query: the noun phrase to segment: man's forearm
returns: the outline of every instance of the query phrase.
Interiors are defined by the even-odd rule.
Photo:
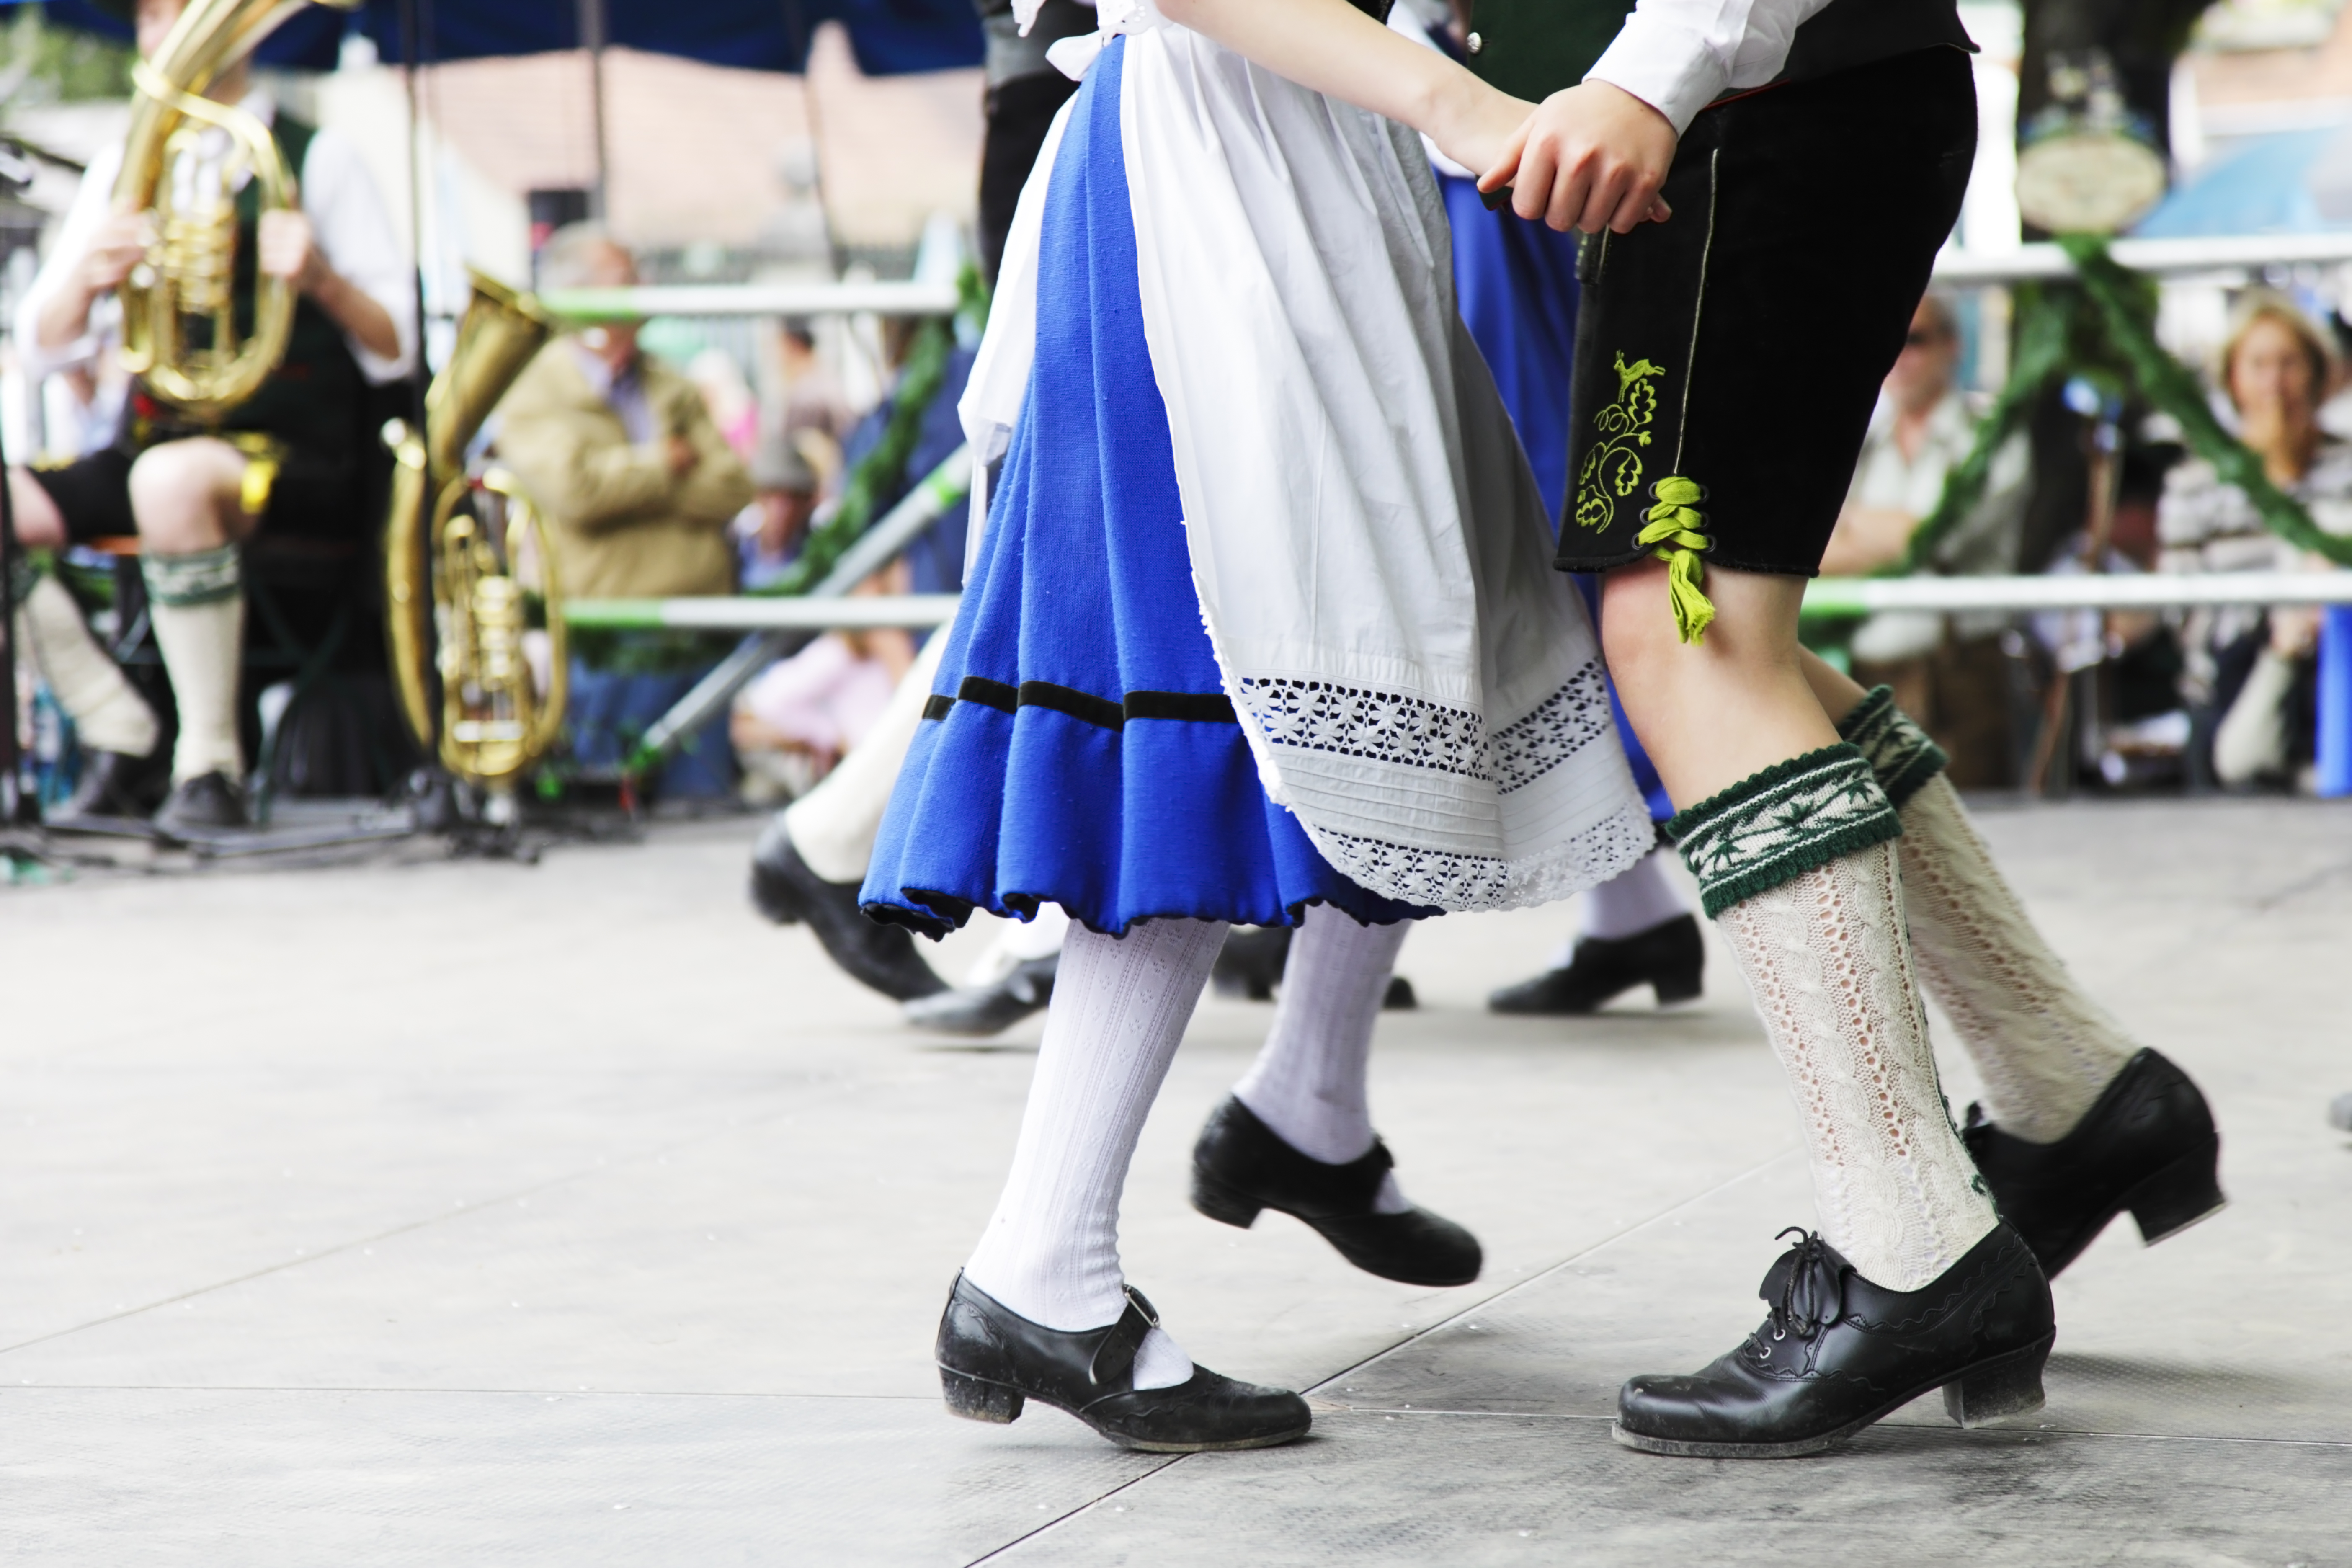
[[[320,277],[308,290],[322,310],[367,351],[381,360],[398,359],[401,346],[396,327],[389,312],[377,300],[329,266],[321,265]]]
[[[89,321],[96,298],[75,278],[68,278],[43,303],[36,315],[36,335],[38,347],[48,350],[61,349],[84,336],[89,331]]]

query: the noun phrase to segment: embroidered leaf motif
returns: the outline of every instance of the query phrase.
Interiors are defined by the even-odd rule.
[[[1589,449],[1579,470],[1573,518],[1579,526],[1594,530],[1604,529],[1614,516],[1614,499],[1633,495],[1640,487],[1645,468],[1639,449],[1650,445],[1658,400],[1654,380],[1665,374],[1664,368],[1643,358],[1628,364],[1622,352],[1614,356],[1614,369],[1621,385],[1616,399],[1595,414],[1594,426],[1603,439]]]

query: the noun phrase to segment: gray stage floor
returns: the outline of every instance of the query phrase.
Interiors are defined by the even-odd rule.
[[[1562,1023],[1489,1018],[1483,994],[1537,967],[1568,924],[1565,911],[1441,920],[1413,935],[1403,959],[1425,1007],[1381,1025],[1374,1102],[1409,1192],[1480,1231],[1490,1267],[1475,1288],[1423,1291],[1360,1277],[1280,1215],[1242,1233],[1195,1217],[1181,1201],[1190,1136],[1254,1050],[1268,1011],[1235,1002],[1204,1005],[1145,1137],[1126,1206],[1129,1269],[1198,1359],[1230,1373],[1311,1390],[1317,1429],[1294,1448],[1178,1459],[1125,1455],[1040,1405],[1008,1429],[957,1423],[940,1409],[927,1352],[943,1291],[988,1210],[1014,1133],[1036,1026],[981,1051],[925,1041],[823,963],[808,935],[760,925],[740,892],[751,824],[665,828],[648,845],[560,850],[536,868],[472,862],[115,879],[0,891],[0,1550],[11,1563],[2352,1563],[2352,1143],[2325,1124],[2327,1098],[2352,1086],[2352,819],[2337,807],[2216,802],[1990,812],[1986,826],[2063,952],[2135,1029],[2198,1075],[2223,1119],[2229,1211],[2154,1251],[2119,1226],[2063,1279],[2047,1410],[2017,1425],[1963,1435],[1927,1400],[1830,1458],[1753,1465],[1647,1458],[1612,1446],[1606,1420],[1626,1373],[1696,1367],[1752,1327],[1776,1230],[1810,1218],[1793,1115],[1736,973],[1717,953],[1702,1006]]]

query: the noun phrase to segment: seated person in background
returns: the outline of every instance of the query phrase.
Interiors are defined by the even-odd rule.
[[[914,638],[902,628],[827,632],[792,657],[776,661],[751,682],[733,702],[729,735],[747,773],[746,795],[763,804],[798,797],[828,773],[843,753],[864,739],[879,720],[893,692],[917,657]],[[908,572],[903,563],[896,563],[856,589],[858,595],[904,593]]]
[[[1950,305],[1932,292],[1917,307],[1904,349],[1885,379],[1842,516],[1822,560],[1824,574],[1862,576],[1901,562],[1918,526],[1936,510],[1948,473],[1964,460],[1976,440],[1978,412],[1955,381],[1961,342]],[[1951,781],[1961,788],[2005,786],[2013,781],[2007,671],[2000,641],[2002,616],[1885,611],[1867,619],[1850,643],[1853,678],[1865,686],[1892,686],[1896,704],[1917,720],[1949,754]],[[1996,574],[2015,571],[2029,470],[2028,445],[2021,436],[2000,447],[1979,504],[1937,546],[1927,565],[1940,574]]]
[[[8,472],[17,531],[35,549],[137,534],[155,637],[179,713],[169,796],[154,818],[165,832],[238,826],[246,821],[238,703],[245,605],[240,545],[257,532],[365,543],[382,521],[367,506],[367,457],[375,447],[367,389],[408,374],[415,339],[411,275],[383,205],[353,143],[278,112],[239,62],[208,90],[267,122],[299,184],[300,209],[257,215],[250,184],[239,196],[239,256],[299,290],[289,348],[277,371],[216,426],[200,426],[134,383],[114,441],[61,468]],[[48,258],[19,306],[14,340],[28,380],[96,363],[113,348],[116,314],[100,307],[148,256],[153,216],[113,214],[110,196],[122,159],[119,146],[92,159]],[[62,590],[48,583],[28,610],[45,673],[89,748],[82,784],[62,816],[130,816],[146,804],[139,763],[160,739],[155,717],[71,614]],[[134,16],[141,52],[152,52],[180,16],[183,0],[140,0]],[[235,286],[240,320],[250,320],[255,273],[241,267]]]
[[[817,472],[803,455],[799,442],[784,431],[770,431],[761,437],[751,468],[756,503],[738,519],[741,584],[746,590],[758,588],[782,573],[797,556],[806,535],[821,484]]]
[[[2311,608],[2193,610],[2185,625],[2186,689],[2201,742],[2210,737],[2213,777],[2226,785],[2290,782],[2313,755],[2313,692],[2318,614]],[[2323,434],[2317,410],[2338,383],[2338,366],[2330,335],[2283,296],[2258,289],[2242,300],[2219,358],[2216,376],[2238,417],[2242,440],[2262,458],[2270,480],[2303,502],[2319,526],[2332,533],[2352,533],[2352,447]],[[2210,463],[2191,459],[2172,469],[2158,513],[2162,570],[2183,573],[2333,569],[2324,557],[2306,555],[2266,529],[2244,491],[2221,480]]]
[[[500,459],[513,470],[551,522],[562,591],[575,597],[661,597],[729,594],[735,584],[735,560],[727,531],[732,520],[753,498],[751,477],[715,425],[697,387],[638,348],[635,322],[601,325],[550,342],[519,378],[499,406],[496,439]],[[593,225],[580,224],[557,231],[542,255],[541,283],[547,288],[631,286],[638,280],[631,254]]]

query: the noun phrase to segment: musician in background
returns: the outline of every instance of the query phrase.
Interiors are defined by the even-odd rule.
[[[193,424],[142,384],[133,384],[116,442],[58,468],[10,470],[18,529],[28,545],[50,548],[115,535],[137,535],[156,639],[179,712],[168,795],[154,820],[166,834],[230,828],[246,823],[237,706],[245,605],[239,546],[257,531],[325,540],[364,540],[378,522],[366,507],[369,388],[408,374],[416,339],[411,277],[385,206],[352,142],[280,113],[238,63],[207,92],[268,123],[299,189],[299,208],[259,214],[253,183],[239,192],[236,307],[240,325],[252,321],[257,270],[292,282],[299,292],[287,355],[259,389],[213,429]],[[110,200],[122,157],[119,149],[94,159],[44,265],[18,310],[16,340],[30,380],[92,363],[120,338],[113,294],[151,252],[152,216],[113,213]],[[93,748],[69,814],[131,815],[143,804],[133,692],[89,664],[106,658],[84,630],[79,640],[45,637],[39,653],[62,702]],[[150,58],[180,16],[184,0],[136,0],[135,25],[141,55]],[[154,748],[153,715],[147,714],[144,751]]]

